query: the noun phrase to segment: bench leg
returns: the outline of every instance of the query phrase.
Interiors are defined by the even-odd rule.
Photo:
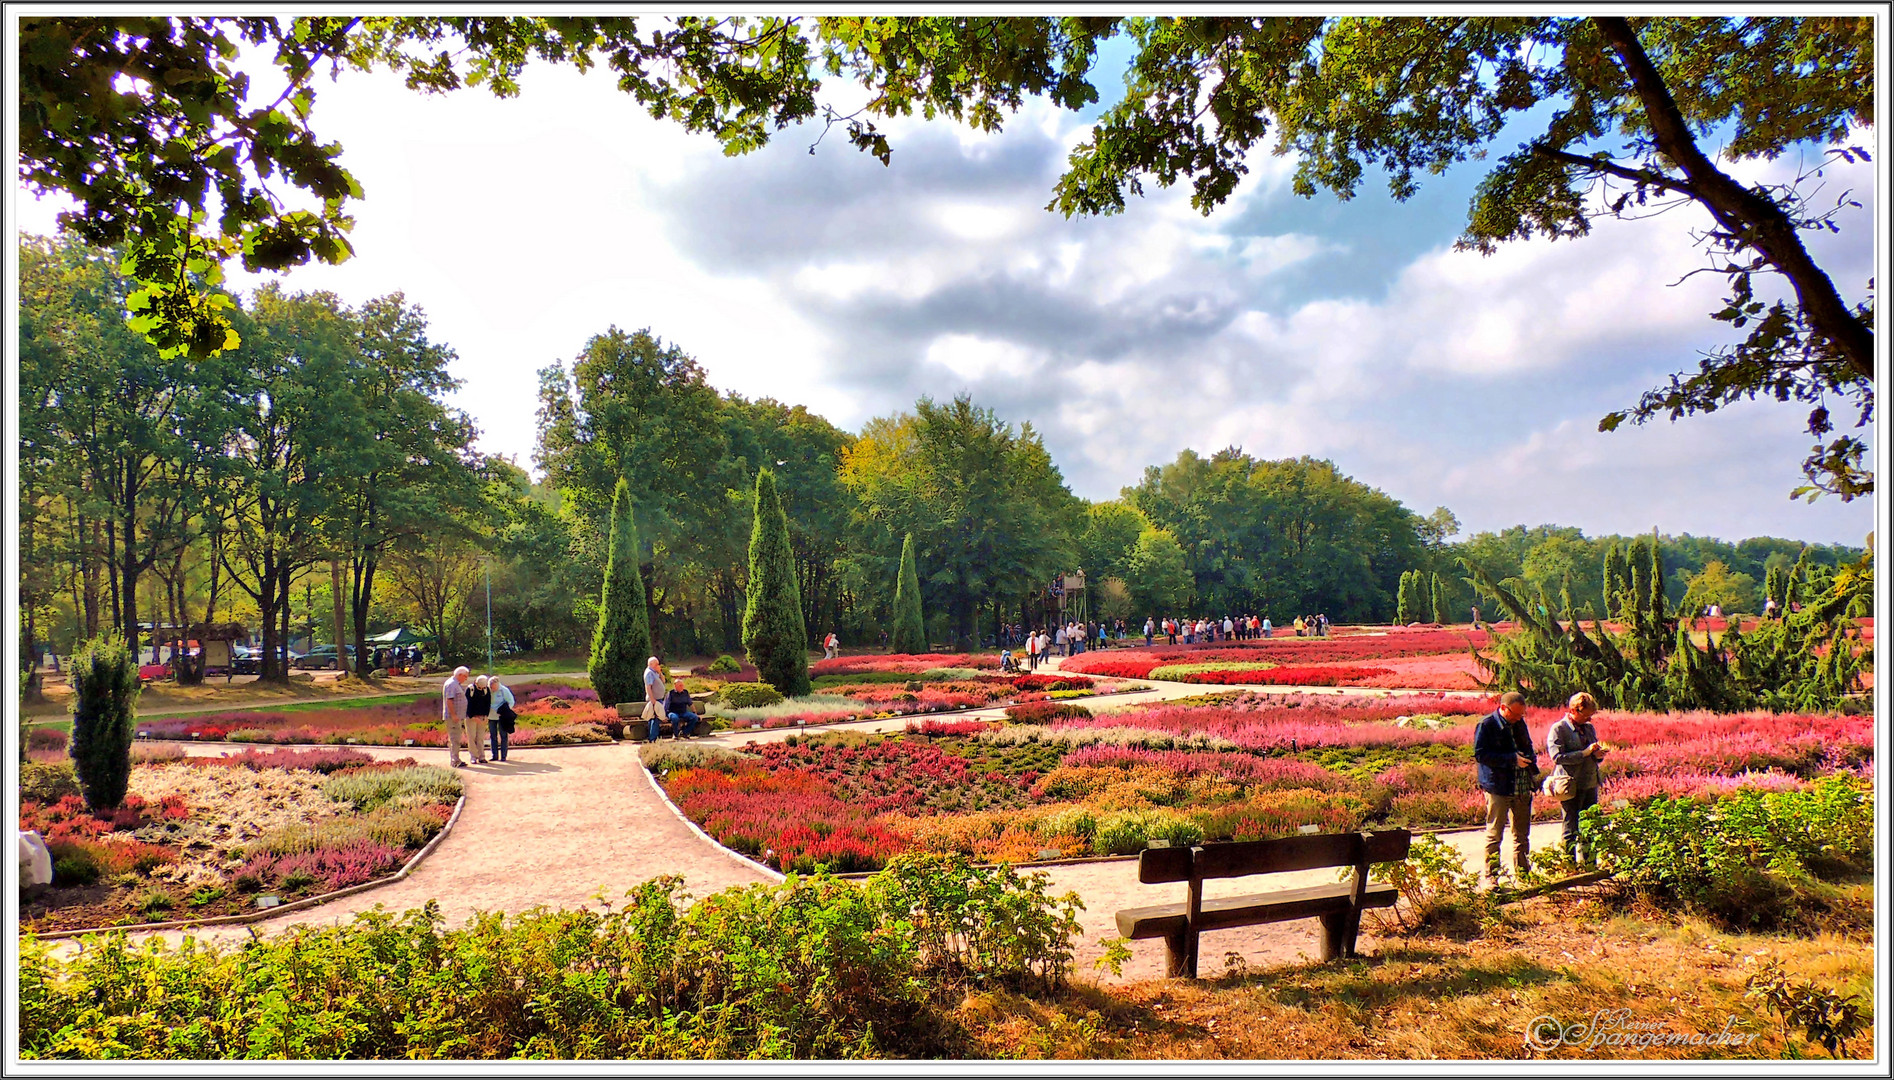
[[[1197,977],[1197,935],[1192,933],[1187,929],[1182,929],[1164,938],[1167,952],[1167,976],[1174,978],[1182,977],[1193,979]]]
[[[1343,956],[1353,957],[1357,955],[1357,943],[1361,920],[1361,912],[1358,908],[1348,912]]]
[[[1343,955],[1349,944],[1348,919],[1348,912],[1335,912],[1318,916],[1322,929],[1322,962],[1332,961]]]

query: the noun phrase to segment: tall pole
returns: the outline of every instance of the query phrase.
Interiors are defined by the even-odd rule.
[[[493,667],[491,609],[490,563],[483,563],[483,573],[485,578],[486,596],[486,618],[487,626],[486,630],[487,644],[487,668],[490,673]]]

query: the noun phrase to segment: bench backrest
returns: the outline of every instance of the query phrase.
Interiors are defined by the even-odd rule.
[[[1257,841],[1212,844],[1199,847],[1148,849],[1140,854],[1139,882],[1153,884],[1399,861],[1407,857],[1411,843],[1411,832],[1402,829],[1363,833],[1318,834]]]

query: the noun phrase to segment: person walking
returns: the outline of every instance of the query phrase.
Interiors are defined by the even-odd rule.
[[[1147,616],[1143,629],[1144,639],[1147,648],[1153,644],[1154,628],[1154,622],[1152,616]]]
[[[824,640],[825,659],[835,659],[837,655],[839,647],[839,639],[835,632],[831,631]]]
[[[516,722],[515,699],[510,689],[504,686],[499,675],[493,675],[489,680],[491,706],[488,716],[490,759],[498,761],[506,761],[510,744],[510,735],[514,732]]]
[[[1549,784],[1558,784],[1562,778],[1569,778],[1569,795],[1562,799],[1563,821],[1562,843],[1568,859],[1577,862],[1576,849],[1581,840],[1580,818],[1586,808],[1597,805],[1600,783],[1599,764],[1608,750],[1598,739],[1592,720],[1599,707],[1590,693],[1580,692],[1570,697],[1566,714],[1548,730],[1547,755],[1556,765]],[[1596,860],[1588,842],[1585,846],[1584,860],[1588,865]]]
[[[469,668],[463,666],[456,668],[450,677],[444,682],[442,694],[442,719],[447,739],[451,765],[455,768],[465,767],[460,758],[460,740],[466,730],[468,711],[467,688],[472,675]]]
[[[646,703],[641,718],[646,719],[649,725],[649,741],[654,742],[659,738],[661,723],[664,717],[663,708],[663,700],[665,696],[664,675],[658,658],[653,656],[648,658],[646,670],[643,675]]]
[[[1500,853],[1504,834],[1510,823],[1515,877],[1530,869],[1530,832],[1533,796],[1537,788],[1536,749],[1524,722],[1525,705],[1523,696],[1514,690],[1501,695],[1499,707],[1480,721],[1474,735],[1474,754],[1478,767],[1478,785],[1486,795],[1485,865],[1482,880],[1489,887],[1497,884],[1502,868]]]
[[[682,677],[677,677],[672,689],[665,699],[664,707],[666,716],[673,725],[673,741],[680,741],[688,737],[693,737],[700,717],[692,710],[691,695],[685,687]],[[654,733],[653,742],[658,737]]]
[[[1066,625],[1060,625],[1054,636],[1054,644],[1059,648],[1061,657],[1069,656],[1068,632]]]
[[[467,694],[467,731],[469,746],[475,764],[483,764],[487,761],[480,728],[482,722],[486,720],[491,710],[492,699],[488,676],[477,676]]]

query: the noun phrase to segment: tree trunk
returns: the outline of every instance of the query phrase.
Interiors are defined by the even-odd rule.
[[[357,648],[356,665],[358,675],[366,676],[372,668],[372,659],[367,653],[367,618],[378,561],[377,556],[371,551],[365,550],[359,559],[352,559],[350,604],[354,630],[354,640]]]
[[[330,562],[333,621],[333,636],[336,652],[336,667],[338,671],[348,673],[350,665],[347,660],[343,590],[344,577],[340,561],[333,558]],[[358,658],[360,653],[358,645]]]

